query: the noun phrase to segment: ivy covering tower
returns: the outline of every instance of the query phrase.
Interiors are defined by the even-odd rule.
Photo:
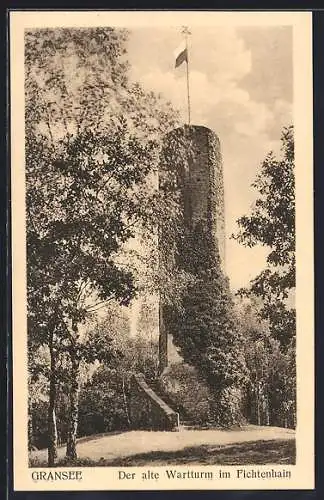
[[[192,277],[181,291],[181,299],[175,304],[161,300],[160,305],[160,373],[163,373],[168,365],[168,339],[171,337],[184,361],[195,367],[210,387],[213,401],[211,401],[212,414],[211,419],[221,425],[230,425],[239,421],[241,417],[240,405],[242,384],[245,379],[245,366],[241,355],[240,334],[236,328],[233,313],[233,304],[228,281],[225,275],[225,229],[223,173],[220,142],[215,133],[206,127],[196,126],[186,126],[172,132],[168,138],[178,135],[187,143],[186,160],[181,159],[174,167],[178,175],[177,183],[180,194],[179,198],[182,214],[182,228],[175,236],[173,254],[169,247],[166,255],[164,255],[163,234],[160,254],[162,259],[175,259],[179,268]]]
[[[163,163],[160,170],[160,189],[164,187],[163,169],[167,171],[167,179],[170,175],[169,171],[174,171],[176,176],[176,182],[179,193],[179,202],[182,220],[173,234],[173,242],[167,241],[165,235],[170,235],[170,231],[166,231],[160,223],[160,260],[165,268],[172,259],[176,262],[176,267],[192,275],[192,268],[187,265],[185,255],[182,251],[188,244],[186,240],[192,232],[198,222],[209,235],[220,255],[220,265],[224,270],[225,256],[225,231],[223,169],[219,137],[211,130],[202,126],[185,126],[174,130],[166,137],[163,155]],[[178,292],[174,284],[170,294],[171,300],[161,296],[160,305],[160,373],[168,366],[168,337],[174,333],[167,318],[177,296]],[[178,148],[178,156],[174,151],[174,147]],[[172,161],[172,168],[167,162]]]

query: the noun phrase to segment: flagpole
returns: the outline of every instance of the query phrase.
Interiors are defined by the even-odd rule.
[[[186,49],[187,54],[186,65],[187,88],[187,95],[188,115],[188,126],[190,126],[191,120],[190,100],[190,94],[189,75],[189,59],[188,40],[188,36],[190,33],[187,27],[186,26],[183,30],[183,34],[185,35]]]
[[[190,108],[190,94],[189,75],[189,60],[188,41],[188,35],[186,32],[186,44],[187,56],[186,67],[187,85],[187,92],[188,110],[188,125],[190,126],[191,119]]]

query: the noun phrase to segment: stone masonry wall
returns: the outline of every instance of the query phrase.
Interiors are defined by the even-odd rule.
[[[214,236],[217,241],[221,260],[224,265],[225,257],[225,227],[224,204],[223,168],[220,147],[220,141],[216,134],[208,128],[201,126],[191,126],[189,129],[188,139],[191,143],[192,151],[192,158],[189,163],[189,171],[185,174],[187,177],[186,188],[184,194],[184,210],[185,224],[192,228],[196,223],[203,221],[209,233]]]
[[[219,138],[213,131],[203,126],[196,126],[192,125],[177,129],[171,132],[167,138],[171,142],[176,137],[181,138],[182,146],[187,147],[188,153],[187,157],[188,165],[184,166],[179,162],[173,167],[177,170],[178,185],[182,193],[184,224],[189,230],[198,223],[202,224],[215,240],[218,246],[222,266],[224,271],[225,263],[225,225],[224,202],[223,167]],[[168,365],[167,338],[173,333],[168,330],[166,307],[162,302],[160,308],[160,337],[159,341],[160,351],[160,375]]]

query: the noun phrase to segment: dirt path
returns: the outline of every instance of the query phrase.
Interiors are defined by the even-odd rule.
[[[78,454],[79,458],[90,458],[93,460],[98,460],[102,458],[111,460],[115,459],[128,457],[139,454],[160,451],[174,451],[181,450],[187,447],[193,447],[205,445],[212,445],[217,446],[261,440],[286,440],[295,438],[295,433],[293,430],[274,427],[268,427],[248,426],[238,430],[228,430],[224,431],[220,430],[185,430],[178,432],[161,432],[139,431],[131,431],[113,435],[108,435],[86,440],[80,440],[78,444]],[[33,451],[30,457],[37,458],[41,461],[46,461],[47,455],[47,450]],[[65,447],[58,448],[58,457],[63,458],[65,454]]]

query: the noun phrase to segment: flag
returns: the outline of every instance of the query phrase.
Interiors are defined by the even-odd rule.
[[[187,47],[185,41],[183,41],[179,47],[174,51],[175,61],[175,68],[176,68],[181,65],[184,61],[188,62],[188,52]]]

